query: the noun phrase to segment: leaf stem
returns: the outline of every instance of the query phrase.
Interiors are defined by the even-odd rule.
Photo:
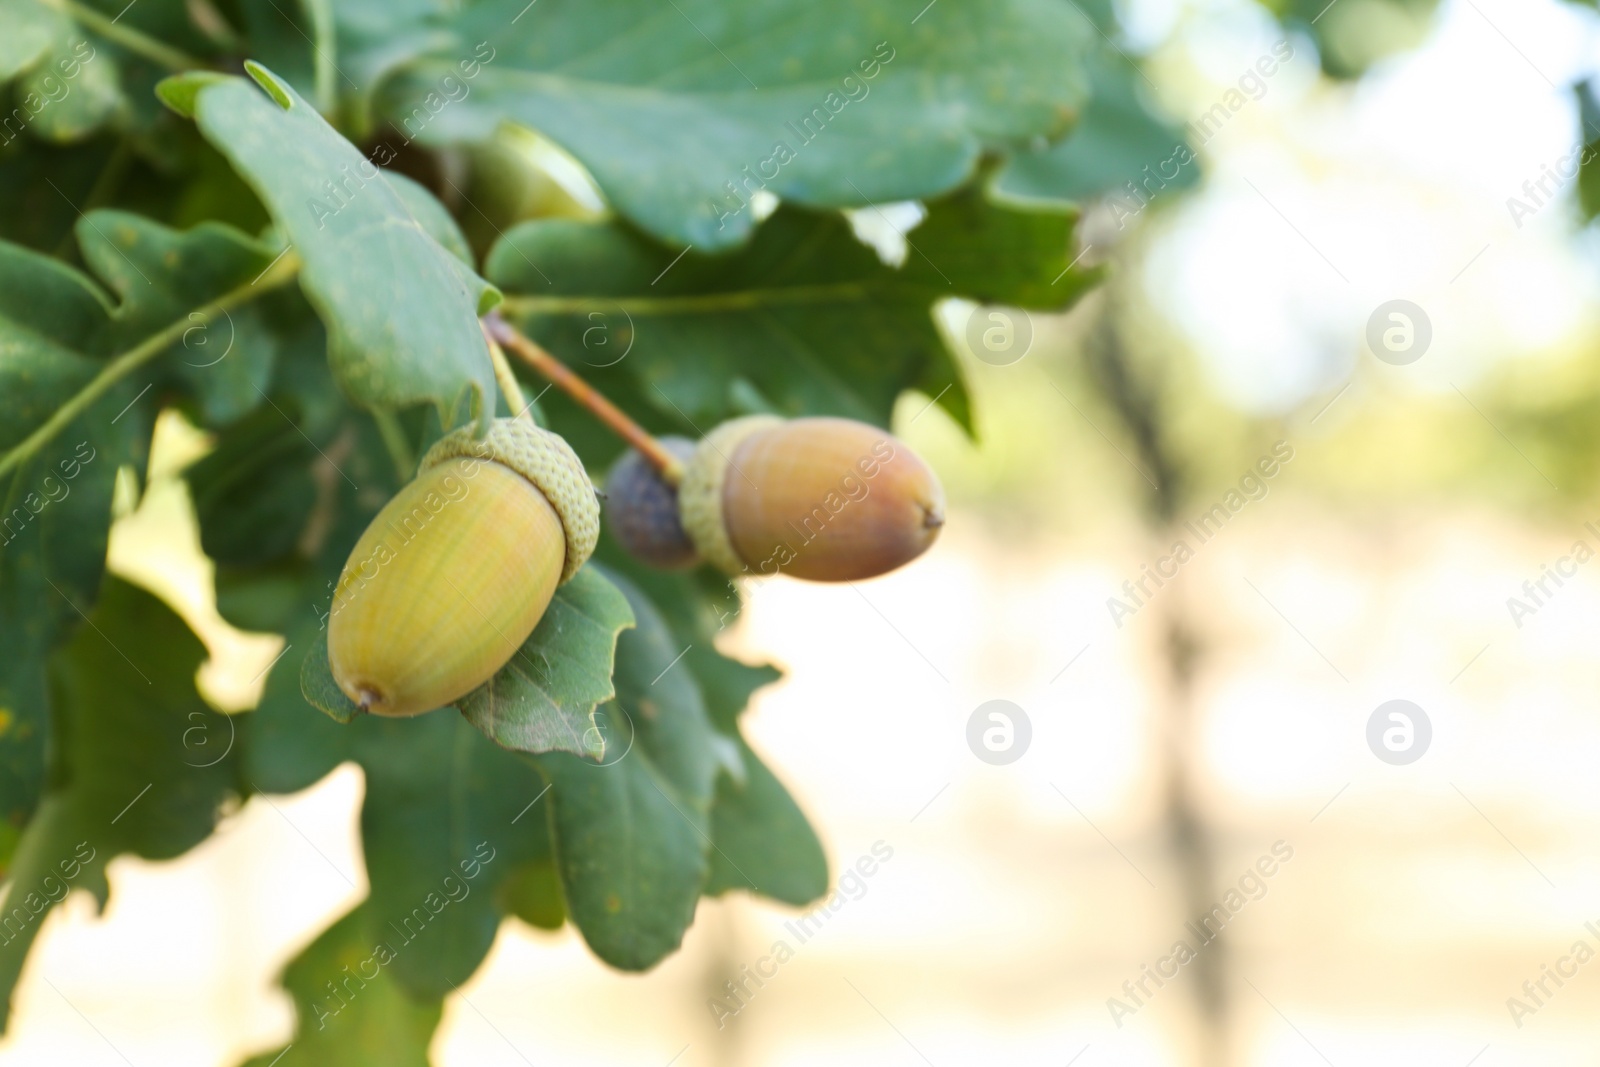
[[[301,260],[292,252],[286,252],[255,280],[235,288],[175,321],[130,349],[112,358],[96,376],[62,405],[30,435],[0,457],[0,477],[11,472],[32,456],[111,389],[117,382],[163,353],[193,328],[207,324],[219,315],[292,280],[301,268]]]
[[[669,484],[676,486],[682,478],[682,463],[652,435],[549,353],[494,312],[482,319],[486,333],[526,364],[549,380],[645,457]]]
[[[511,313],[575,314],[597,309],[652,315],[689,314],[763,309],[771,306],[812,304],[871,298],[881,300],[895,298],[901,291],[889,285],[868,286],[859,282],[836,283],[653,297],[610,297],[597,294],[589,295],[542,296],[506,293],[501,307]],[[920,299],[927,295],[927,291],[904,287],[905,296]]]
[[[77,0],[45,0],[46,3],[69,15],[76,21],[99,35],[176,73],[208,66],[205,62],[159,41],[132,27],[121,24]]]
[[[519,384],[506,358],[504,351],[486,324],[481,324],[489,350],[499,388],[503,394],[509,410],[513,417],[533,421],[530,409],[531,405],[526,402]]]
[[[401,483],[409,482],[415,475],[417,462],[398,418],[392,410],[378,409],[372,412],[376,424],[385,447],[389,454]]]
[[[335,59],[336,39],[332,12],[329,0],[306,0],[303,7],[310,19],[315,40],[312,46],[315,59],[314,68],[314,90],[318,103],[318,109],[330,122],[334,121],[338,103],[337,86],[333,78],[337,69]]]

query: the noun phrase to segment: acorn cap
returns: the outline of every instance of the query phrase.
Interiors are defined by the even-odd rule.
[[[728,476],[739,477],[730,470],[730,457],[744,440],[754,434],[782,424],[784,420],[775,416],[757,415],[727,421],[714,429],[700,443],[685,465],[678,491],[680,517],[684,527],[702,557],[726,573],[737,574],[749,568],[732,546],[724,520],[723,509],[724,489]]]
[[[562,522],[566,546],[561,581],[568,581],[591,556],[597,544],[600,526],[600,509],[596,491],[576,453],[562,437],[525,419],[496,419],[482,439],[473,437],[473,425],[463,426],[440,439],[422,458],[418,473],[456,457],[494,461],[522,475],[545,496]]]

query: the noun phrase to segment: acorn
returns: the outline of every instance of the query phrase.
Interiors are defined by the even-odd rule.
[[[599,532],[599,508],[594,489],[578,457],[562,438],[525,420],[498,419],[483,439],[475,439],[471,425],[444,436],[423,456],[417,476],[383,507],[354,547],[335,589],[328,625],[328,660],[337,686],[363,710],[383,716],[411,716],[451,704],[491,678],[515,655],[542,617],[558,585],[572,577],[593,552]]]
[[[936,476],[906,445],[879,428],[843,418],[813,417],[785,420],[769,416],[754,416],[723,423],[704,439],[686,463],[678,492],[682,524],[702,556],[728,573],[784,574],[813,581],[851,581],[886,573],[918,557],[932,545],[945,519],[944,493]]]
[[[633,557],[653,567],[670,570],[686,568],[699,562],[699,554],[680,520],[677,489],[638,450],[630,449],[614,464],[606,480],[604,510],[606,525],[619,544]],[[695,442],[683,437],[665,436],[658,440],[666,451],[680,460],[688,460],[695,451]]]

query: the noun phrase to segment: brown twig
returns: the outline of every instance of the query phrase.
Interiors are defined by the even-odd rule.
[[[682,464],[652,435],[548,352],[498,315],[491,313],[483,318],[484,328],[491,338],[524,363],[549,380],[645,457],[669,484],[677,485],[682,475]]]

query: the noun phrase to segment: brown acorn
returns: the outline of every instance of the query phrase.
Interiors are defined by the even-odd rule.
[[[687,462],[678,492],[682,522],[703,557],[729,573],[783,574],[816,581],[851,581],[886,573],[914,559],[931,546],[944,522],[944,496],[935,474],[906,445],[879,428],[843,418],[811,417],[787,421],[770,416],[757,416],[725,422],[705,438]]]
[[[386,504],[359,539],[336,586],[328,624],[329,666],[340,689],[363,710],[388,717],[413,715],[448,705],[490,679],[515,654],[542,617],[559,583],[569,579],[592,553],[598,536],[600,508],[581,462],[562,438],[523,420],[500,419],[480,441],[469,426],[444,437],[423,457],[417,477]]]

